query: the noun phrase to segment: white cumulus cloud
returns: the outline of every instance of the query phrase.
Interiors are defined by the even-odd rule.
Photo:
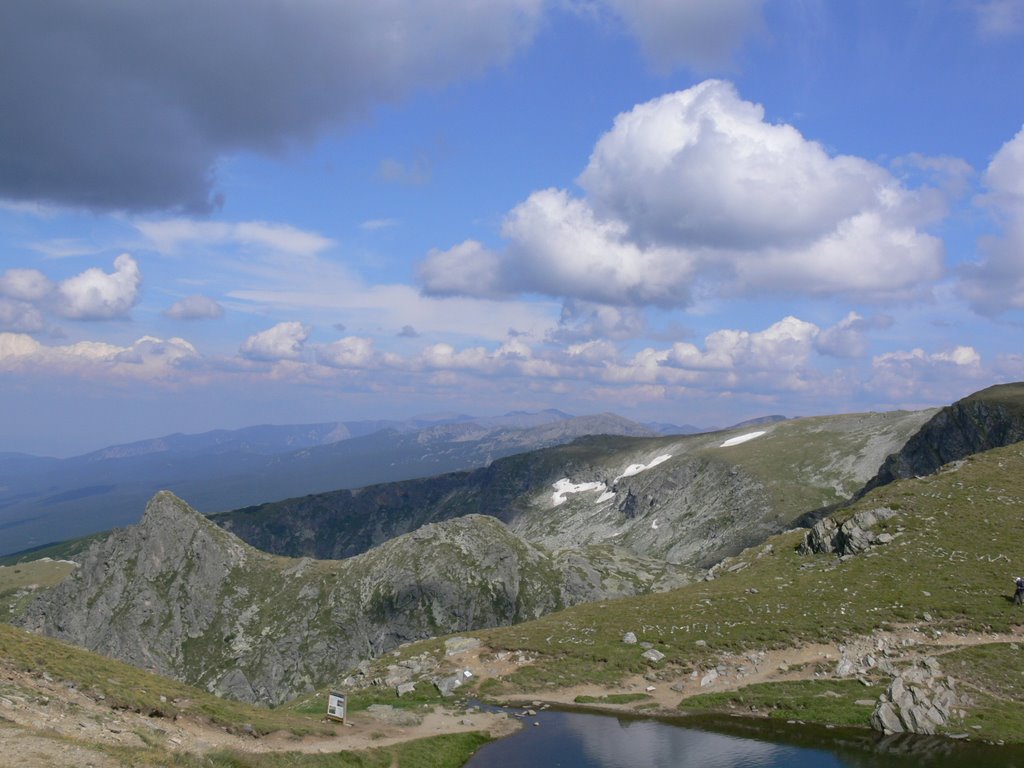
[[[470,295],[482,297],[498,296],[506,292],[500,285],[502,278],[500,257],[475,240],[467,240],[447,250],[433,249],[420,266],[418,276],[427,293],[440,296],[459,295]]]
[[[166,378],[188,361],[198,359],[199,354],[192,344],[182,338],[161,339],[149,336],[142,337],[126,347],[99,341],[82,341],[67,345],[44,345],[26,334],[14,333],[0,333],[0,371],[38,372],[50,375],[63,374],[96,378],[122,378],[153,380]]]
[[[594,302],[617,304],[671,304],[685,297],[688,283],[693,271],[693,259],[684,251],[669,247],[640,245],[630,238],[627,225],[621,219],[600,219],[585,201],[573,198],[563,190],[547,189],[533,194],[507,216],[502,232],[510,242],[504,281],[517,288],[558,296],[571,296]]]
[[[373,340],[368,338],[349,336],[329,344],[320,346],[316,350],[316,358],[319,363],[330,367],[342,369],[361,369],[373,366],[375,359]]]
[[[1004,230],[1000,237],[984,237],[979,244],[980,259],[961,270],[960,294],[967,299],[974,310],[984,315],[995,315],[1007,310],[1024,308],[1024,198],[1024,127],[1013,138],[1002,146],[988,166],[984,178],[988,193],[982,198]]]
[[[0,277],[0,294],[16,300],[31,302],[39,301],[48,295],[53,289],[53,285],[47,277],[37,270],[16,268],[5,271]]]
[[[820,330],[816,325],[792,316],[788,316],[761,331],[753,332],[742,330],[723,329],[714,332],[705,337],[703,350],[690,343],[677,343],[673,346],[669,360],[676,366],[689,369],[714,369],[729,370],[746,369],[769,370],[784,370],[804,365],[813,351],[814,341]]]
[[[272,362],[284,360],[297,360],[301,358],[304,350],[304,345],[312,330],[309,326],[297,321],[290,321],[281,323],[247,338],[240,348],[240,352],[243,357],[253,360]]]
[[[42,330],[44,326],[43,314],[35,307],[29,303],[0,297],[0,329],[11,331],[30,332],[36,332]]]
[[[840,358],[853,358],[863,356],[867,350],[867,340],[865,335],[867,331],[890,327],[893,318],[883,315],[866,318],[852,310],[838,323],[820,332],[815,341],[815,348],[822,354]]]
[[[990,381],[990,373],[982,366],[982,356],[971,346],[961,345],[930,353],[921,348],[888,352],[875,356],[872,360],[872,374],[868,385],[870,389],[883,393],[895,401],[912,402],[948,402],[979,388],[982,381]]]
[[[84,320],[110,319],[125,316],[138,301],[142,275],[135,260],[128,254],[123,254],[114,259],[114,273],[106,273],[98,268],[91,268],[60,283],[57,288],[57,311],[68,318]]]
[[[491,251],[473,242],[474,251],[486,253],[471,279],[438,279],[454,273],[456,249],[467,249],[472,240],[449,251],[430,253],[420,270],[421,283],[426,292],[494,296],[506,292],[533,292],[606,304],[678,306],[689,304],[695,286],[720,294],[844,295],[881,300],[917,295],[943,274],[944,249],[940,240],[922,229],[942,213],[941,196],[934,190],[908,190],[887,169],[858,157],[833,155],[789,125],[767,122],[762,106],[742,100],[730,83],[711,79],[689,89],[654,99],[616,117],[612,128],[598,142],[579,180],[584,198],[554,188],[536,192],[507,215],[501,232],[507,243],[503,251]]]

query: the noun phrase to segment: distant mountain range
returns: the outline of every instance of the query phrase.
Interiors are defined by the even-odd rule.
[[[518,411],[495,417],[477,418],[462,414],[442,414],[405,420],[375,420],[279,426],[266,425],[188,435],[177,434],[104,448],[84,455],[63,459],[0,452],[0,555],[137,521],[145,502],[158,490],[172,490],[205,512],[215,512],[293,496],[422,477],[486,465],[495,459],[523,451],[562,444],[584,435],[608,434],[631,436],[692,433],[696,428],[662,424],[647,426],[610,414],[577,417],[554,409],[535,412]]]
[[[286,469],[302,468],[294,456],[321,454],[372,439],[436,461],[495,454],[519,446],[593,432],[570,443],[515,453],[473,470],[305,496],[204,517],[171,493],[156,494],[140,524],[104,535],[84,550],[46,553],[82,563],[75,573],[46,595],[5,600],[21,625],[241,700],[280,704],[313,687],[332,684],[362,659],[379,656],[410,640],[530,620],[569,605],[673,589],[703,576],[705,569],[791,526],[807,511],[848,499],[935,413],[931,411],[841,415],[779,421],[717,433],[662,436],[612,415],[564,419],[514,431],[471,422],[440,424],[403,435],[391,430],[280,456]]]

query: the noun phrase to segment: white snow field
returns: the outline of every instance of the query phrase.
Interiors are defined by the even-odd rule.
[[[757,431],[748,433],[725,440],[719,447],[729,447],[744,443],[750,440],[752,440],[765,434],[765,431]]]
[[[617,495],[602,482],[574,483],[569,478],[563,478],[553,484],[552,502],[553,506],[558,506],[566,502],[568,494],[592,491],[601,491],[600,495],[594,503],[600,504],[612,499]],[[614,479],[615,483],[624,478],[634,476],[644,471],[654,467],[670,459],[671,454],[664,454],[657,457],[647,464],[633,464],[628,466],[623,473]]]
[[[672,457],[669,453],[657,457],[648,464],[633,464],[628,466],[613,482],[617,482],[624,478],[634,476],[642,472],[652,468],[668,460]]]
[[[601,482],[595,482],[575,484],[566,477],[553,484],[555,491],[552,495],[552,501],[554,506],[558,506],[562,504],[567,500],[566,495],[570,493],[577,493],[589,491],[606,490],[605,484]]]

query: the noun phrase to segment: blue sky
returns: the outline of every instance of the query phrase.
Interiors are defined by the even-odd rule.
[[[171,11],[102,0],[87,4],[41,0],[0,7],[0,99],[0,449],[61,455],[163,433],[271,423],[398,417],[446,410],[479,414],[553,407],[580,414],[610,410],[632,418],[714,426],[768,413],[798,415],[939,405],[991,384],[1024,378],[1024,100],[1024,0],[853,2],[814,0],[385,0],[372,3],[184,0]]]

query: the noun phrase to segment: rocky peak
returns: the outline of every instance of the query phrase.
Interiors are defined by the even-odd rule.
[[[932,474],[944,465],[971,455],[1024,440],[1024,384],[1015,383],[989,387],[941,409],[908,440],[901,450],[888,456],[876,475],[855,497],[859,499],[873,489],[900,479]]]
[[[238,699],[274,704],[332,680],[363,658],[376,656],[404,642],[440,634],[531,619],[563,606],[685,583],[686,573],[653,561],[604,551],[554,553],[521,539],[496,518],[473,515],[426,525],[343,561],[289,560],[256,551],[208,520],[170,492],[153,496],[139,525],[118,530],[89,549],[75,573],[53,589],[38,595],[18,622],[23,626]]]
[[[192,507],[169,491],[159,491],[148,503],[138,526],[128,529],[131,547],[136,551],[139,574],[152,579],[168,569],[180,569],[190,562],[211,572],[211,577],[218,572],[222,573],[245,561],[248,547],[234,537],[228,535]]]

